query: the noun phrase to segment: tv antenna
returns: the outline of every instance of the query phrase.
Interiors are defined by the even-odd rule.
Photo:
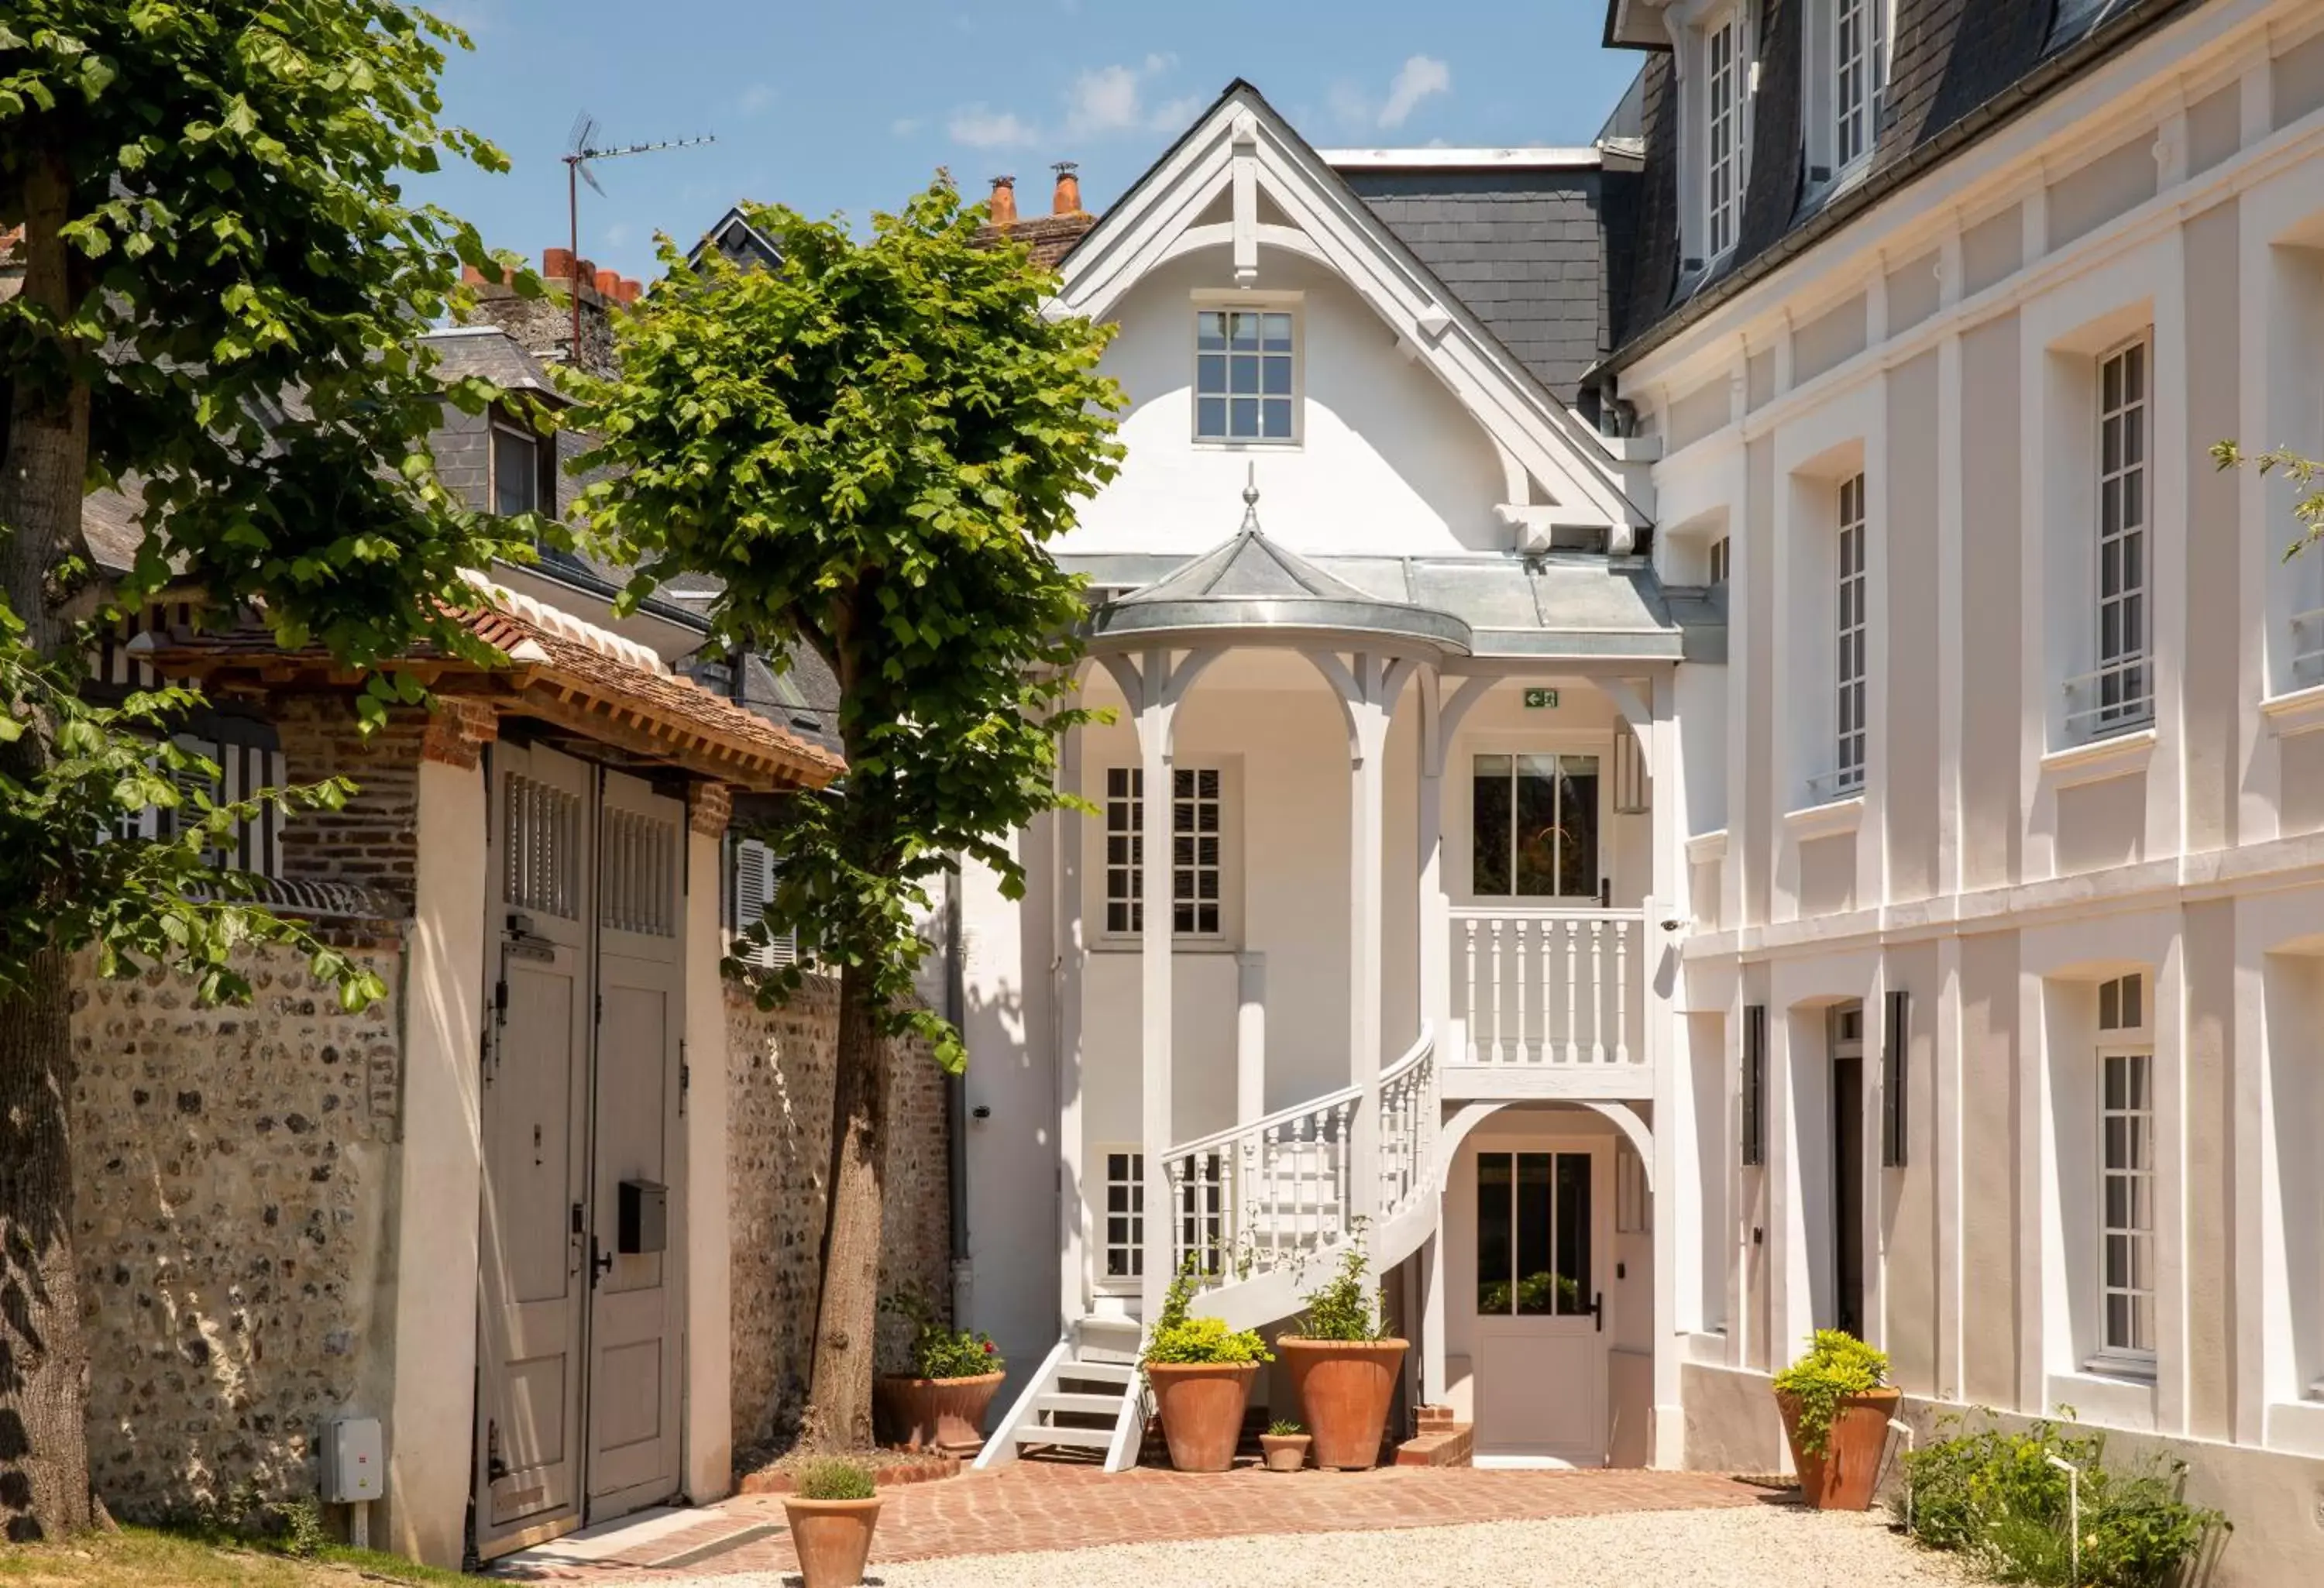
[[[581,357],[580,256],[578,248],[577,197],[579,182],[586,180],[592,190],[604,197],[604,191],[591,166],[594,162],[714,143],[715,134],[616,146],[602,146],[598,142],[602,128],[595,116],[585,109],[577,115],[568,139],[568,152],[561,157],[568,172],[568,250],[571,259],[572,341],[569,356],[577,367]]]

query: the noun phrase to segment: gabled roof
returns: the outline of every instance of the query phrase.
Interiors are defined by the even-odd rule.
[[[774,244],[749,220],[741,206],[731,207],[716,223],[707,229],[687,255],[689,263],[697,266],[708,251],[714,248],[739,264],[771,268],[781,257]]]
[[[1572,524],[1601,523],[1614,549],[1628,550],[1632,531],[1647,522],[1621,492],[1610,458],[1591,433],[1386,221],[1249,83],[1237,78],[1064,258],[1059,301],[1069,311],[1103,318],[1146,274],[1172,258],[1205,250],[1228,250],[1240,281],[1263,285],[1270,255],[1291,254],[1321,264],[1343,279],[1474,419],[1512,470],[1531,476]],[[1204,218],[1222,200],[1231,219]],[[1283,218],[1268,218],[1259,207],[1262,196]]]

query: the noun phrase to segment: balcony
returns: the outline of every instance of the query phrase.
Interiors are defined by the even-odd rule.
[[[1495,906],[1456,907],[1452,913],[1452,1006],[1464,1025],[1466,1053],[1450,1054],[1443,1087],[1446,1099],[1586,1096],[1614,1098],[1651,1096],[1653,1083],[1645,1048],[1646,922],[1644,911]]]

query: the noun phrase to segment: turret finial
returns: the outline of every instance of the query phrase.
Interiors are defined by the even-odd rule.
[[[1254,462],[1248,466],[1247,484],[1241,496],[1246,505],[1246,512],[1241,528],[1243,532],[1256,534],[1262,533],[1258,521],[1256,508],[1259,496],[1255,476],[1256,470]]]

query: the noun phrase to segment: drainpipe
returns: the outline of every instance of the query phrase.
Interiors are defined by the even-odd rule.
[[[945,1077],[946,1135],[950,1262],[953,1327],[962,1330],[970,1326],[972,1276],[968,1242],[965,1072]],[[945,965],[944,1016],[957,1032],[962,1030],[965,1002],[963,956],[962,882],[958,863],[945,873],[944,941]]]

